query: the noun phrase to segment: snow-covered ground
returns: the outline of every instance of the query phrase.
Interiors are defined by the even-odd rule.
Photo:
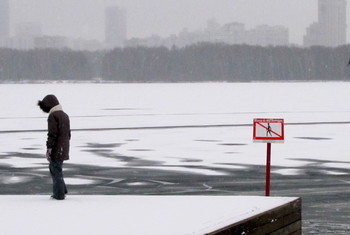
[[[185,168],[192,165],[200,166],[239,167],[232,164],[244,164],[265,165],[266,144],[252,143],[252,127],[245,124],[252,124],[254,118],[284,118],[286,123],[285,132],[285,144],[272,144],[272,165],[287,166],[288,170],[279,171],[280,174],[299,174],[292,168],[307,164],[304,159],[332,160],[334,163],[323,163],[335,167],[350,168],[348,160],[348,142],[350,138],[349,123],[342,123],[350,121],[349,91],[350,83],[340,82],[318,83],[226,83],[178,84],[0,84],[1,99],[0,128],[0,156],[4,153],[19,152],[35,154],[45,153],[46,132],[22,132],[26,130],[45,130],[47,116],[36,107],[36,102],[47,94],[56,94],[67,113],[71,116],[72,136],[72,146],[70,163],[98,165],[112,167],[123,167],[126,163],[110,158],[102,158],[93,153],[84,151],[91,145],[109,146],[108,150],[123,156],[132,156],[146,160],[162,162],[156,166],[152,165],[147,167],[161,169],[165,166],[172,166],[167,170],[181,170],[204,174],[224,174],[223,172],[194,168]],[[6,164],[18,167],[28,167],[44,163],[45,159],[8,157],[0,160],[0,164]],[[340,170],[328,174],[343,174]],[[111,129],[106,131],[93,131],[104,128]],[[173,128],[177,126],[184,126],[188,128]],[[192,159],[186,163],[182,159]],[[288,125],[297,123],[300,125]],[[158,127],[170,127],[164,129]]]
[[[1,234],[28,234],[43,235],[79,234],[90,235],[101,234],[110,235],[120,234],[137,235],[141,234],[164,235],[183,235],[187,234],[198,235],[209,233],[247,218],[292,201],[297,198],[250,197],[218,196],[214,197],[200,196],[130,196],[70,196],[66,201],[49,201],[46,196],[0,196],[1,210],[0,216],[1,226]]]

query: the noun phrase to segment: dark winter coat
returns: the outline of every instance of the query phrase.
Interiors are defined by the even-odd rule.
[[[49,113],[48,120],[48,136],[47,140],[46,145],[48,149],[52,149],[51,156],[51,160],[59,160],[61,161],[69,159],[69,152],[71,133],[69,116],[62,110],[62,106],[59,103],[57,99],[54,95],[47,95],[41,102],[40,100],[38,104],[43,111]]]

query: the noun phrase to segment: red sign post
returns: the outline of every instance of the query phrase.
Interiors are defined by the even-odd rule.
[[[270,189],[271,155],[271,143],[279,143],[284,142],[284,119],[254,119],[253,126],[253,141],[256,142],[267,143],[267,149],[266,172],[266,180],[265,195],[270,197]]]

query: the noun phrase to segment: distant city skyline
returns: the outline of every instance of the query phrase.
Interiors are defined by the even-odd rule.
[[[208,20],[214,18],[221,24],[236,22],[245,24],[248,29],[264,24],[273,26],[282,25],[289,29],[291,43],[302,45],[302,40],[308,26],[317,20],[317,0],[218,0],[146,0],[73,0],[10,0],[11,8],[11,32],[13,36],[16,25],[27,21],[32,22],[41,22],[43,34],[52,35],[58,35],[75,38],[96,39],[104,42],[104,12],[106,7],[115,6],[124,8],[128,12],[127,39],[135,37],[141,38],[156,35],[166,37],[172,34],[177,34],[185,28],[191,31],[205,28]]]
[[[182,30],[179,34],[166,37],[162,37],[154,35],[147,38],[135,38],[127,40],[125,46],[130,47],[136,47],[140,46],[151,47],[164,47],[171,48],[174,46],[181,48],[202,42],[223,43],[230,45],[243,45],[241,44],[256,46],[261,46],[265,47],[270,46],[290,46],[289,39],[289,30],[283,26],[278,26],[260,25],[251,29],[247,29],[243,23],[238,23],[234,22],[220,25],[216,20],[212,19],[207,22],[207,27],[203,30],[194,30],[196,31]]]
[[[331,47],[335,47],[346,44],[346,33],[347,29],[346,20],[347,15],[346,8],[347,3],[346,0],[318,0],[318,21],[313,23],[307,28],[307,32],[304,37],[304,46],[309,46],[318,45]]]
[[[173,35],[177,35],[185,29],[192,31],[205,29],[209,19],[216,19],[218,23],[222,25],[230,23],[243,23],[248,30],[260,25],[279,26],[287,27],[289,31],[289,40],[291,44],[303,45],[303,39],[309,26],[317,21],[318,8],[317,6],[318,0],[218,0],[176,0],[103,0],[99,1],[91,0],[28,0],[24,1],[18,0],[10,0],[10,28],[11,36],[15,35],[17,26],[29,22],[42,24],[42,35],[55,36],[61,36],[71,38],[105,41],[105,8],[114,6],[127,10],[127,39],[136,38],[145,38],[157,35],[164,38]],[[347,42],[350,42],[349,30],[347,30]],[[347,11],[349,11],[350,4],[347,4]]]

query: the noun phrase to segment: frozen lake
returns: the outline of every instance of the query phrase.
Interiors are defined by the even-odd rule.
[[[285,122],[285,144],[272,144],[272,184],[271,195],[278,196],[302,197],[304,201],[304,226],[307,232],[334,231],[341,232],[350,229],[348,222],[342,219],[350,216],[350,174],[349,146],[350,134],[350,82],[301,83],[207,83],[193,84],[189,83],[175,84],[0,84],[0,91],[0,144],[1,194],[49,194],[51,190],[46,161],[44,157],[46,134],[46,114],[42,113],[36,105],[36,101],[51,93],[56,94],[64,109],[71,116],[72,138],[71,160],[66,163],[65,170],[66,180],[72,194],[87,194],[198,195],[264,195],[264,172],[266,144],[252,143],[252,123],[254,118],[283,118]]]

